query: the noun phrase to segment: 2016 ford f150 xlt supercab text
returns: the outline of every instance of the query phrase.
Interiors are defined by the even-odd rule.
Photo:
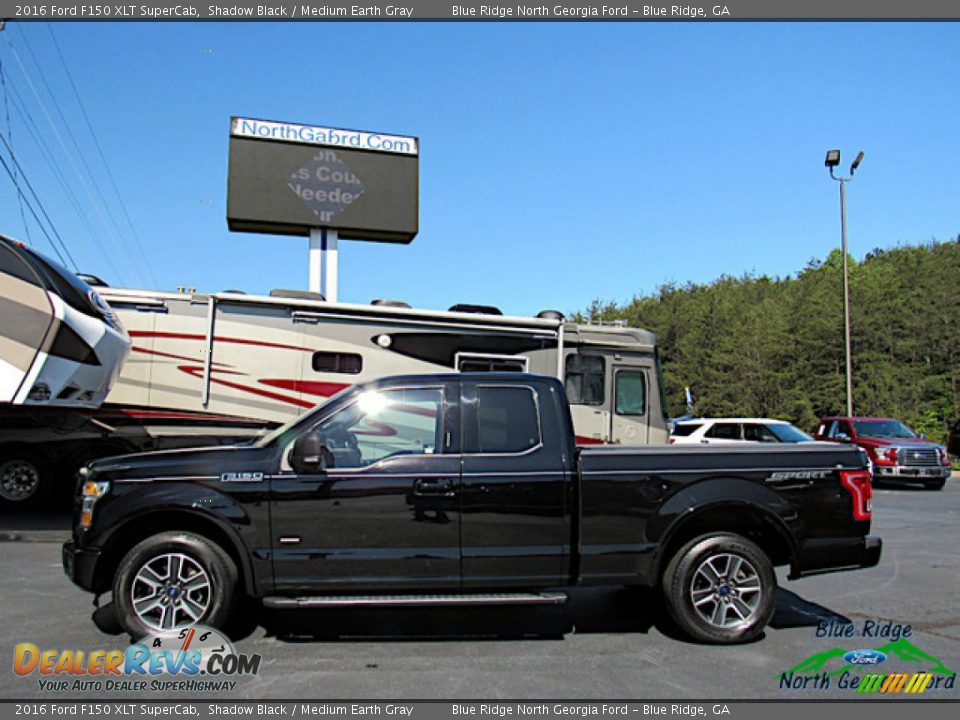
[[[758,636],[775,610],[776,565],[790,565],[792,578],[818,572],[869,567],[880,560],[881,540],[870,536],[871,486],[867,463],[859,448],[822,443],[769,447],[577,447],[562,383],[555,379],[515,372],[395,377],[352,387],[252,445],[149,453],[97,461],[81,471],[72,539],[63,548],[64,571],[79,586],[97,594],[111,591],[123,627],[134,636],[189,624],[223,625],[241,594],[257,598],[269,608],[378,604],[391,605],[563,602],[565,587],[596,585],[661,586],[670,615],[687,634],[703,642],[739,642]]]

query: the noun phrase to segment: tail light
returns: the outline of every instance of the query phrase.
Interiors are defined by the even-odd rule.
[[[668,444],[675,444],[675,438],[671,437],[669,437],[668,440]]]
[[[854,471],[842,470],[840,473],[842,486],[850,493],[852,501],[852,511],[854,519],[858,521],[866,521],[872,518],[872,486],[871,473],[867,470],[858,470]]]

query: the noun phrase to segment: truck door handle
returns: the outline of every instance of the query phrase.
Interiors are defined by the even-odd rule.
[[[451,497],[455,495],[452,483],[449,479],[428,479],[420,478],[415,481],[414,486],[414,494],[420,496],[443,497]]]

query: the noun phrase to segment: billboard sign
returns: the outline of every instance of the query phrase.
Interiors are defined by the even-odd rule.
[[[231,121],[227,208],[228,226],[231,230],[307,236],[313,228],[336,229],[340,238],[402,243],[409,243],[418,232],[418,196],[419,144],[417,138],[397,135],[234,117]]]

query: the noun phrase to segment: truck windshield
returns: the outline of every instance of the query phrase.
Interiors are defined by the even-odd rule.
[[[912,439],[918,436],[908,427],[899,421],[893,420],[885,420],[883,421],[854,421],[854,427],[857,435],[866,437],[899,438]]]

